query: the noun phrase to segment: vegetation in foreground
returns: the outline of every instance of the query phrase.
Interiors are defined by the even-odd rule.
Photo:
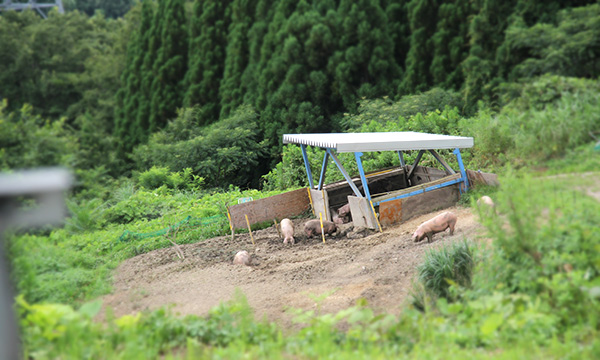
[[[242,294],[214,309],[206,317],[188,316],[183,318],[172,315],[168,309],[116,318],[108,317],[103,323],[92,320],[100,308],[100,302],[87,302],[76,309],[67,305],[40,303],[30,304],[22,294],[17,302],[26,355],[32,358],[220,358],[424,358],[596,358],[600,353],[600,347],[597,342],[600,305],[600,203],[573,188],[579,181],[577,176],[554,179],[533,178],[521,172],[511,172],[501,178],[502,187],[494,194],[498,213],[481,212],[481,219],[487,230],[484,239],[469,239],[428,254],[419,270],[419,285],[425,290],[419,306],[409,306],[399,317],[374,313],[364,301],[336,314],[320,314],[318,310],[291,310],[303,328],[297,332],[285,332],[275,324],[255,320]],[[345,324],[346,331],[339,330],[339,324]]]

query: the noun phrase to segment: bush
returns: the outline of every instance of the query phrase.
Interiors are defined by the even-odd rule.
[[[551,307],[553,313],[559,317],[563,325],[591,324],[599,314],[592,315],[589,311],[596,301],[590,291],[600,279],[600,256],[597,250],[600,236],[600,203],[571,188],[568,180],[561,182],[557,179],[535,179],[517,174],[510,173],[501,179],[502,191],[496,192],[496,209],[502,216],[483,217],[483,220],[493,244],[493,254],[477,277],[475,288],[491,292],[495,289],[503,289],[510,293],[518,293],[541,299]]]
[[[205,179],[207,186],[221,188],[226,187],[230,184],[244,187],[252,185],[266,169],[266,142],[260,140],[260,134],[256,121],[257,113],[248,107],[242,107],[228,118],[207,127],[199,129],[192,128],[188,121],[176,120],[168,124],[166,129],[153,135],[148,144],[139,146],[133,150],[133,158],[139,171],[147,171],[154,166],[158,168],[162,167],[174,172],[183,172],[191,168],[192,174]],[[189,139],[182,139],[175,129],[182,127],[189,130],[183,133],[190,135]],[[182,111],[179,117],[185,117],[187,113]]]
[[[422,287],[417,286],[413,293],[413,303],[420,308],[424,308],[427,297],[434,301],[439,298],[444,298],[450,300],[455,300],[450,290],[451,285],[466,287],[470,287],[474,263],[473,252],[472,245],[466,241],[462,241],[437,249],[426,252],[424,261],[417,269],[419,282]]]

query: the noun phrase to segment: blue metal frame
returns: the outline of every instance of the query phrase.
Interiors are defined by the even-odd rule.
[[[364,154],[361,152],[356,152],[354,153],[360,175],[361,180],[363,187],[364,192],[367,199],[371,200],[370,192],[369,191],[367,182],[361,159],[359,158]]]
[[[330,155],[332,159],[346,180],[356,196],[358,197],[362,197],[362,195],[356,186],[347,172],[346,172],[341,163],[335,155],[329,148],[325,148],[326,152]]]
[[[373,202],[373,206],[378,205],[382,203],[390,201],[404,198],[412,196],[430,191],[438,189],[444,187],[463,182],[463,181],[462,177],[458,179],[452,180],[441,184],[435,185],[417,190],[416,190],[412,192],[395,197],[379,201]]]
[[[314,187],[312,175],[308,158],[306,150],[306,145],[301,144],[301,148],[303,157],[307,174],[309,185],[311,189],[314,189]]]
[[[398,156],[399,158],[400,164],[402,167],[406,166],[403,154],[403,151],[397,151]]]
[[[460,148],[455,148],[453,153],[457,158],[461,176],[460,178],[424,188],[395,197],[375,202],[373,202],[374,207],[384,202],[395,200],[412,196],[455,184],[460,183],[464,184],[460,189],[461,192],[468,190],[469,186],[468,180],[460,152]],[[322,165],[318,188],[319,190],[323,189],[324,181],[329,158],[330,156],[343,175],[357,197],[363,197],[358,189],[335,155],[330,148],[325,148],[325,152]],[[354,152],[365,196],[370,201],[372,200],[370,194],[366,177],[361,160],[362,152]],[[306,145],[300,145],[311,190],[314,189],[314,185],[306,149]],[[424,152],[422,149],[415,160],[411,173],[413,172],[420,159]],[[401,165],[405,166],[403,155],[402,151],[397,151]]]
[[[454,148],[456,149],[452,152],[456,155],[458,164],[460,169],[461,177],[464,183],[464,192],[468,191],[469,186],[468,182],[468,178],[463,164],[462,159],[459,148]]]
[[[329,155],[329,152],[325,151],[324,157],[322,165],[320,177],[319,181],[318,190],[322,190],[323,188],[323,184],[327,167]]]

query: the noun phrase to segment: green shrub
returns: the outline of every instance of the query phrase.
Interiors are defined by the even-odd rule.
[[[194,175],[191,168],[186,168],[179,172],[170,172],[168,168],[153,166],[150,170],[143,172],[138,175],[138,184],[143,188],[150,190],[156,189],[164,185],[165,186],[170,189],[175,189],[197,191],[201,189],[204,182],[204,178]]]
[[[439,249],[432,250],[425,253],[425,258],[422,264],[417,267],[418,277],[419,281],[423,287],[425,294],[433,299],[443,298],[451,300],[454,300],[449,287],[453,284],[463,287],[470,287],[474,263],[472,245],[466,241],[462,241],[443,246]],[[416,294],[412,296],[422,304],[423,293],[417,289]]]
[[[158,168],[166,168],[173,172],[186,172],[188,168],[192,170],[192,174],[205,179],[207,186],[212,187],[225,188],[230,184],[237,186],[250,186],[266,169],[266,141],[261,141],[259,129],[256,123],[257,115],[255,111],[247,107],[242,107],[228,118],[206,127],[185,132],[190,138],[183,138],[174,130],[181,125],[179,120],[169,123],[165,129],[153,135],[147,144],[138,146],[133,152],[133,157],[138,171],[146,171],[154,166]]]
[[[535,179],[517,174],[510,173],[501,179],[502,190],[495,194],[496,209],[502,215],[486,217],[483,220],[493,244],[493,254],[486,263],[486,269],[478,274],[475,287],[483,290],[503,289],[510,293],[519,293],[540,299],[548,304],[564,325],[590,324],[600,315],[589,311],[596,301],[588,290],[596,286],[600,278],[600,256],[598,250],[598,240],[600,236],[600,203],[571,188],[571,180],[549,179]]]

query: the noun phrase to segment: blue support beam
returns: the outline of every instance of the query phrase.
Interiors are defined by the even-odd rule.
[[[311,189],[314,189],[313,179],[308,158],[306,149],[306,145],[301,144],[301,148],[303,157],[306,170],[308,179],[309,185]]]
[[[428,187],[419,189],[412,192],[400,195],[396,197],[391,198],[379,201],[373,202],[373,206],[377,206],[382,203],[390,201],[409,197],[437,189],[455,184],[463,182],[462,178],[452,180],[441,184],[435,185]]]
[[[400,164],[403,168],[406,165],[405,162],[404,158],[403,153],[402,151],[397,151],[398,156],[399,158]]]
[[[464,192],[468,191],[469,186],[468,182],[468,178],[466,174],[466,172],[462,159],[459,148],[454,148],[456,149],[452,152],[456,155],[458,164],[460,169],[461,176],[464,183]]]
[[[370,191],[369,193],[368,185],[361,159],[360,159],[363,154],[362,152],[355,152],[355,157],[360,175],[361,180],[365,194],[365,197],[369,200],[371,200]]]
[[[331,153],[331,149],[326,148],[326,152],[330,155],[332,159],[340,171],[351,188],[356,196],[359,197],[363,197],[362,195],[346,171],[337,157],[332,151]]]
[[[329,156],[329,152],[325,151],[324,157],[321,170],[320,178],[318,186],[318,190],[322,190],[326,172]]]

